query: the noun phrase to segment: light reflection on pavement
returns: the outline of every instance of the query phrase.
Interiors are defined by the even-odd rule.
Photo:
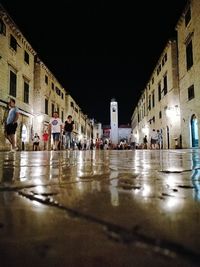
[[[82,224],[88,233],[87,240],[91,234],[96,237],[105,239],[103,248],[99,248],[101,241],[96,249],[91,251],[90,257],[100,257],[104,264],[114,261],[115,266],[132,266],[133,256],[125,250],[123,243],[129,244],[128,250],[134,247],[138,252],[134,257],[143,267],[148,262],[152,262],[154,266],[199,266],[195,264],[200,261],[200,236],[199,232],[200,218],[200,150],[194,150],[166,150],[160,151],[140,150],[130,151],[126,150],[86,151],[46,151],[28,152],[24,151],[12,153],[6,152],[0,152],[0,198],[1,208],[0,231],[12,223],[16,224],[13,231],[15,238],[22,232],[21,241],[23,251],[26,241],[26,235],[23,237],[23,229],[27,227],[34,233],[38,231],[47,239],[49,235],[54,235],[51,228],[60,221],[60,225],[56,227],[62,231],[67,227],[71,228],[70,241],[76,243],[79,236],[82,243]],[[46,252],[54,264],[58,261],[58,255],[51,252]],[[123,247],[124,252],[120,253],[118,261],[110,258]],[[1,242],[10,244],[9,236],[1,234]],[[78,266],[78,259],[70,256],[71,266]],[[103,256],[104,248],[111,249],[107,258]],[[40,260],[40,255],[36,252],[32,256],[36,262]],[[79,245],[83,260],[86,247]],[[66,260],[64,252],[62,248],[58,254]],[[13,244],[10,248],[10,254],[18,246]],[[62,243],[66,235],[60,235],[59,239]],[[21,262],[20,251],[15,260]],[[45,231],[40,227],[40,223],[46,226]],[[99,227],[107,230],[100,233]],[[68,243],[67,247],[73,255],[71,248]],[[145,254],[146,258],[141,257],[140,252]],[[72,224],[76,224],[76,229],[73,230]],[[94,266],[94,260],[88,266]],[[24,222],[20,225],[19,218]],[[18,215],[19,219],[12,220]],[[37,215],[41,213],[41,220]],[[39,241],[43,244],[44,238]],[[0,249],[4,246],[0,244]],[[27,248],[29,257],[30,252]],[[9,212],[9,216],[5,215]]]

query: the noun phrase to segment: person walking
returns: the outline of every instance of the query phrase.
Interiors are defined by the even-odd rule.
[[[6,137],[9,141],[11,145],[11,151],[15,151],[19,149],[18,148],[16,144],[16,137],[15,135],[18,124],[17,122],[19,117],[19,110],[16,106],[15,103],[15,99],[11,98],[10,97],[9,106],[9,110],[8,115],[6,120],[5,131],[5,135]]]
[[[151,133],[151,141],[150,148],[153,149],[157,149],[158,135],[157,131],[154,129],[153,129]]]
[[[62,123],[61,119],[60,119],[57,111],[54,111],[53,116],[50,120],[49,123],[49,135],[52,135],[53,139],[53,150],[58,150],[58,145],[61,137],[62,129]]]
[[[44,150],[48,150],[48,145],[49,135],[46,130],[45,130],[42,136],[42,138],[44,146],[44,148],[43,146]]]
[[[157,145],[158,143],[158,149],[162,149],[162,142],[163,144],[162,136],[162,132],[158,130],[157,131],[158,139],[157,143],[158,141]]]
[[[143,139],[143,149],[147,149],[148,142],[147,139],[147,135],[145,135]]]
[[[72,120],[72,116],[70,115],[68,115],[67,119],[64,124],[65,140],[65,149],[73,149],[73,144],[72,135],[74,128],[74,121]]]

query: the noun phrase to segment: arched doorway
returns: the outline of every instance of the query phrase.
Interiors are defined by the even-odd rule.
[[[191,137],[192,147],[198,147],[199,143],[198,130],[198,121],[195,114],[193,114],[191,118]]]

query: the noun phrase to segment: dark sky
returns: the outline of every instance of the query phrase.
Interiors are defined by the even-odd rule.
[[[134,107],[152,72],[169,38],[173,37],[175,26],[186,4],[186,0],[150,1],[121,1],[97,0],[89,1],[85,0],[41,1],[24,1],[0,0],[21,31],[40,57],[64,88],[66,88],[85,114],[104,124],[110,124],[110,101],[112,97],[118,101],[119,124],[130,123]]]

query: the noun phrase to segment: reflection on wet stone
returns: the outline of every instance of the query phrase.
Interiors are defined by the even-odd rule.
[[[92,151],[59,151],[17,152],[17,156],[6,153],[0,153],[0,196],[1,214],[4,214],[4,204],[15,217],[16,226],[15,235],[22,230],[22,226],[18,218],[21,209],[27,218],[32,215],[28,225],[24,224],[23,230],[27,227],[35,233],[39,230],[45,237],[45,241],[35,248],[42,257],[48,254],[49,247],[45,245],[49,237],[54,234],[55,229],[62,232],[58,240],[59,244],[67,243],[65,235],[66,231],[72,245],[76,235],[80,244],[85,242],[85,236],[89,245],[87,235],[92,231],[93,240],[103,240],[104,246],[98,247],[99,253],[104,247],[111,246],[113,250],[117,249],[120,243],[120,251],[125,251],[120,255],[122,264],[118,266],[131,266],[133,251],[137,249],[148,254],[152,262],[157,258],[167,266],[168,260],[172,258],[181,263],[180,267],[197,266],[196,261],[200,262],[200,236],[199,232],[200,216],[199,202],[200,198],[200,175],[199,150],[139,151]],[[66,250],[60,246],[62,257],[66,257]],[[2,237],[0,244],[9,240],[9,236]],[[0,228],[4,228],[6,220],[2,219],[0,223]],[[128,247],[129,253],[126,259],[122,257]],[[40,218],[36,227],[35,222],[37,216]],[[85,252],[84,247],[79,247],[81,253]],[[60,229],[57,221],[62,221]],[[40,222],[44,217],[43,226]],[[84,236],[82,229],[84,224]],[[67,245],[67,251],[71,247]]]

